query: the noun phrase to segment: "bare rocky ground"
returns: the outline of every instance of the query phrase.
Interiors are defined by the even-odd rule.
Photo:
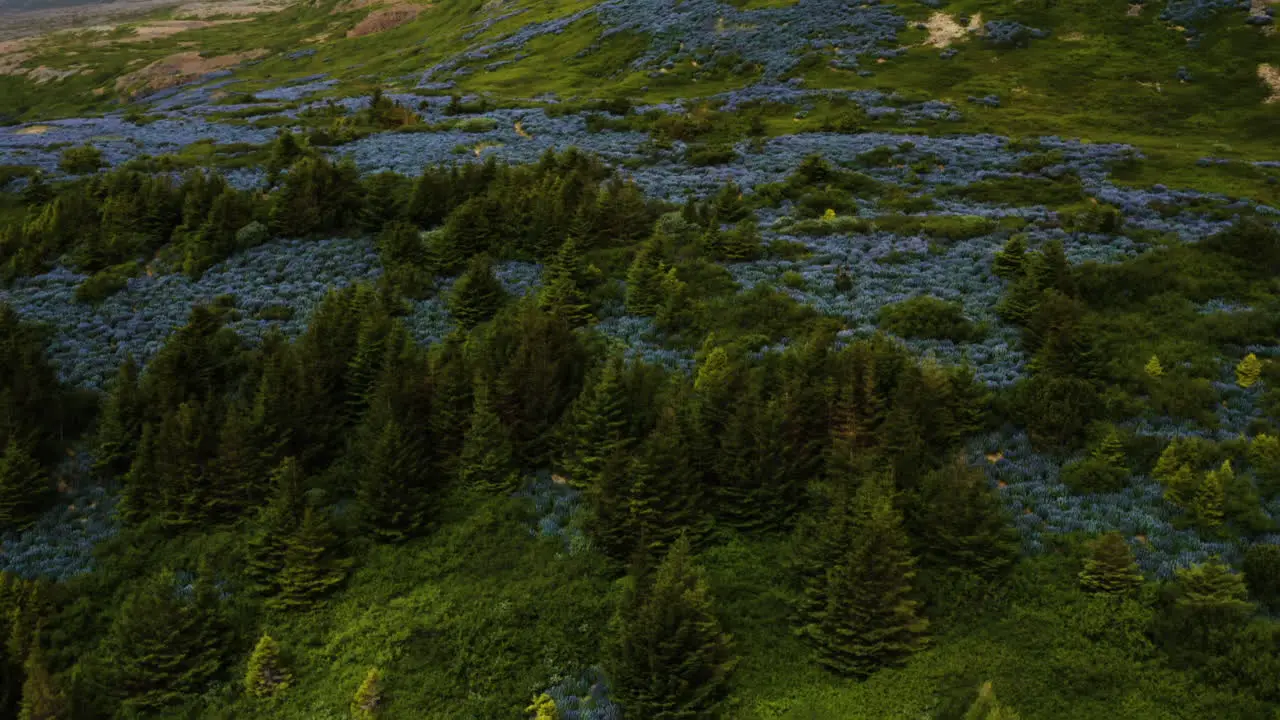
[[[264,0],[213,0],[205,2],[192,2],[181,0],[113,0],[109,2],[91,3],[32,9],[28,9],[0,0],[0,42],[63,30],[106,25],[123,22],[166,8],[179,7],[175,17],[181,21],[196,22],[214,17],[245,16],[277,11],[287,3]]]

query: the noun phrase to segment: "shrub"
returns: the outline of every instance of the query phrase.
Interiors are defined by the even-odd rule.
[[[974,339],[976,332],[972,323],[964,316],[960,303],[948,302],[932,296],[921,295],[902,302],[886,306],[880,310],[878,318],[879,326],[883,329],[903,337],[943,340],[947,339],[957,342],[965,342]]]
[[[87,174],[95,172],[104,166],[103,156],[100,150],[89,144],[68,148],[62,152],[59,161],[59,168],[69,174]]]
[[[135,276],[138,270],[138,262],[130,262],[111,267],[94,274],[79,284],[75,291],[75,298],[78,302],[97,303],[102,301],[127,287],[129,278]]]
[[[1129,474],[1125,468],[1117,466],[1100,458],[1090,457],[1070,463],[1062,468],[1061,480],[1076,493],[1108,493],[1121,491]]]

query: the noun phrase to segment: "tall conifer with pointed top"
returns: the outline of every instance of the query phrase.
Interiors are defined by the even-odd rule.
[[[11,435],[0,459],[0,528],[11,531],[25,528],[37,519],[52,496],[52,490],[44,470],[32,455],[31,448],[16,435]]]
[[[1119,596],[1131,595],[1142,584],[1142,577],[1129,546],[1118,532],[1111,532],[1103,535],[1095,541],[1090,559],[1086,559],[1084,568],[1079,575],[1081,584],[1087,590],[1095,593]]]

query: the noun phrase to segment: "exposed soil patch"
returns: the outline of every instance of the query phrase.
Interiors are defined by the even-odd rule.
[[[1141,4],[1131,4],[1125,14],[1130,17],[1137,17],[1141,16],[1144,6]]]
[[[120,39],[119,42],[144,42],[168,37],[191,30],[202,29],[227,24],[245,22],[251,18],[239,18],[234,19],[210,21],[198,20],[173,20],[150,22],[136,27],[133,35]]]
[[[173,55],[152,63],[141,69],[120,77],[116,80],[115,89],[125,95],[136,96],[191,82],[211,72],[236,66],[248,60],[262,57],[268,53],[264,50],[255,50],[247,52],[204,58],[196,52],[186,52]]]
[[[18,135],[42,135],[51,129],[50,126],[42,125],[32,125],[18,130],[13,134]]]
[[[408,5],[399,5],[397,6],[373,11],[348,32],[345,37],[355,38],[386,31],[402,25],[415,19],[420,11],[420,7]]]
[[[961,25],[950,15],[940,12],[934,12],[926,23],[926,29],[929,33],[929,37],[923,45],[940,48],[945,48],[956,42],[964,40],[970,31],[978,31],[982,26],[981,13],[974,15],[967,26]]]
[[[1272,103],[1280,102],[1280,67],[1267,64],[1261,64],[1258,68],[1257,73],[1260,79],[1271,89],[1272,93],[1264,102],[1269,104]]]

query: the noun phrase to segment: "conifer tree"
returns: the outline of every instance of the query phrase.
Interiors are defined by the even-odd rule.
[[[1280,545],[1259,543],[1250,546],[1245,553],[1241,567],[1252,599],[1262,605],[1273,610],[1280,609]]]
[[[928,474],[921,484],[919,510],[911,514],[912,535],[920,544],[923,557],[935,567],[962,569],[988,579],[1001,575],[1013,565],[1018,553],[1017,535],[1007,518],[998,498],[989,486],[984,471],[968,464],[962,455],[957,455],[950,463]]]
[[[545,311],[562,316],[572,327],[580,327],[589,324],[593,318],[583,282],[586,272],[582,266],[581,250],[576,239],[571,234],[561,246],[554,261],[549,267],[545,284],[539,298],[539,304]]]
[[[272,494],[269,503],[259,511],[255,529],[247,540],[246,573],[253,583],[255,590],[264,595],[275,595],[279,589],[280,574],[285,565],[285,555],[289,540],[299,525],[304,509],[304,479],[300,468],[295,458],[287,456],[273,472],[271,478]]]
[[[518,470],[509,434],[498,415],[492,397],[492,391],[486,382],[478,382],[475,389],[475,402],[470,425],[459,460],[458,469],[459,480],[466,486],[485,492],[514,491],[519,482]]]
[[[1245,579],[1215,557],[1203,564],[1177,570],[1175,574],[1177,592],[1171,607],[1167,608],[1166,622],[1172,625],[1173,632],[1167,635],[1175,648],[1191,655],[1194,662],[1201,662],[1206,658],[1226,651],[1231,645],[1234,637],[1254,613],[1255,606],[1249,602]]]
[[[130,353],[121,365],[101,412],[94,454],[94,469],[100,476],[110,479],[118,478],[128,472],[134,452],[141,435],[142,413],[142,401],[138,385],[138,366]]]
[[[963,720],[1019,720],[1018,714],[998,701],[994,692],[991,682],[985,682],[979,689],[978,696],[975,701],[966,712]]]
[[[993,265],[993,271],[995,275],[1006,280],[1012,280],[1023,274],[1024,264],[1027,247],[1025,235],[1019,233],[1011,236],[1002,250],[996,253]]]
[[[1113,426],[1099,445],[1091,454],[1094,459],[1104,462],[1111,467],[1122,468],[1127,468],[1124,444],[1117,430]]]
[[[354,696],[351,705],[351,713],[354,720],[373,720],[377,717],[382,706],[382,674],[377,668],[370,668]]]
[[[280,654],[279,644],[265,633],[259,640],[248,662],[244,683],[247,693],[254,698],[266,698],[286,689],[292,681],[292,675],[284,666]]]
[[[1243,388],[1248,388],[1256,384],[1260,377],[1262,368],[1261,363],[1255,354],[1250,353],[1238,364],[1235,371],[1238,385]]]
[[[174,572],[165,570],[152,577],[125,600],[116,615],[107,640],[113,663],[113,688],[123,696],[125,709],[132,711],[154,711],[182,700],[188,693],[200,693],[223,666],[223,653],[228,644],[228,627],[216,589],[202,572],[188,591],[183,588]]]
[[[155,464],[156,452],[154,426],[148,423],[143,425],[140,439],[130,468],[124,479],[124,484],[117,510],[122,520],[129,524],[136,525],[146,521],[159,500],[159,487],[160,479]]]
[[[370,443],[367,457],[360,471],[359,500],[366,524],[373,533],[383,540],[397,542],[412,536],[421,528],[426,520],[425,513],[428,469],[424,458],[403,427],[392,418],[385,422]]]
[[[565,469],[570,484],[580,488],[594,487],[609,456],[626,451],[632,443],[629,430],[628,401],[624,377],[625,368],[622,356],[616,353],[604,364],[599,378],[592,387],[583,393],[573,415],[574,422],[571,434],[569,455],[565,461]]]
[[[826,528],[816,542],[837,551],[827,558],[826,571],[810,579],[806,594],[811,609],[798,631],[817,651],[819,663],[836,674],[865,678],[884,666],[899,663],[925,645],[928,621],[920,616],[917,603],[909,599],[915,564],[898,511],[894,507],[891,482],[886,477],[872,476],[863,480],[852,505],[853,518]],[[848,532],[853,527],[848,544],[833,541],[830,535]]]
[[[270,472],[269,456],[259,444],[262,436],[253,421],[252,408],[238,403],[228,410],[219,435],[218,450],[209,467],[210,491],[206,511],[209,516],[221,519],[229,519],[261,503],[268,489],[264,486]]]
[[[1157,379],[1164,375],[1164,370],[1160,361],[1156,355],[1152,355],[1144,367],[1144,371],[1149,377]]]
[[[1259,489],[1264,497],[1270,497],[1280,490],[1280,437],[1261,433],[1255,436],[1250,444],[1248,456],[1250,464],[1258,481]]]
[[[470,417],[474,409],[471,373],[462,355],[461,343],[447,338],[430,357],[432,394],[428,429],[434,444],[434,453],[443,469],[448,472],[454,471],[466,437]]]
[[[626,307],[628,312],[636,315],[651,316],[656,314],[663,303],[662,287],[665,270],[659,249],[654,241],[650,240],[642,245],[628,270],[626,278]]]
[[[283,556],[283,566],[279,576],[279,591],[266,602],[269,607],[290,611],[308,608],[344,580],[350,563],[348,559],[339,557],[337,551],[338,539],[325,515],[307,507],[297,529],[288,539]]]
[[[688,537],[680,537],[672,545],[652,578],[629,576],[626,592],[612,622],[612,641],[607,653],[607,666],[614,694],[629,716],[659,720],[720,717],[724,700],[728,692],[730,677],[736,662],[731,655],[730,640],[720,629],[704,571],[693,562]]]
[[[1229,460],[1225,460],[1219,469],[1210,471],[1206,474],[1197,491],[1192,506],[1192,510],[1198,522],[1207,528],[1216,528],[1222,525],[1225,501],[1226,488],[1235,477]]]
[[[560,720],[560,715],[553,698],[545,692],[540,695],[535,696],[530,706],[525,709],[525,713],[534,713],[534,720]]]
[[[635,542],[633,552],[655,559],[678,537],[683,534],[696,542],[709,530],[710,517],[706,514],[703,491],[699,484],[696,469],[687,461],[691,456],[688,428],[672,406],[663,409],[656,426],[637,450],[630,469],[630,488],[628,493],[630,533]]]
[[[491,263],[486,255],[476,255],[468,264],[466,270],[455,284],[449,299],[449,310],[459,327],[466,330],[488,320],[494,316],[504,301],[506,294],[501,285],[493,274]]]
[[[29,446],[15,435],[11,435],[0,461],[0,528],[7,530],[19,530],[28,526],[38,518],[52,494],[48,479],[43,469],[32,455]]]
[[[1143,579],[1129,546],[1118,532],[1110,532],[1099,537],[1093,544],[1091,557],[1085,560],[1084,568],[1079,575],[1081,586],[1089,592],[1117,596],[1126,596],[1132,594],[1141,584]]]
[[[38,633],[32,640],[31,646],[23,666],[25,677],[22,689],[22,699],[18,720],[66,720],[69,716],[69,708],[65,697],[55,683],[48,666],[44,651]]]
[[[1179,507],[1186,509],[1193,507],[1203,483],[1189,465],[1184,463],[1165,475],[1164,483],[1165,487],[1164,496],[1166,500]]]

